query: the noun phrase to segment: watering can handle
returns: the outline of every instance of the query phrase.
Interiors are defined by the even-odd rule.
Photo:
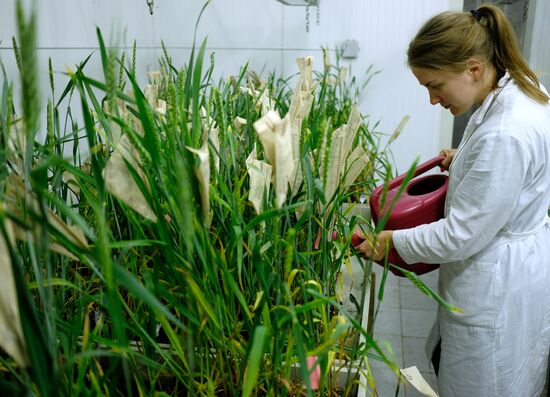
[[[417,166],[413,174],[413,178],[441,164],[445,157],[446,156],[437,156]],[[396,178],[390,182],[388,189],[389,190],[393,189],[401,185],[406,177],[408,173],[404,173]]]

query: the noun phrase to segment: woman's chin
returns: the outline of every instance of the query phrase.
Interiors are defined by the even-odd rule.
[[[462,109],[453,106],[449,106],[447,109],[455,116],[458,116],[465,113],[466,111]]]

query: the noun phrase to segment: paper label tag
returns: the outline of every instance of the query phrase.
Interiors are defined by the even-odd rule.
[[[416,366],[413,366],[405,369],[400,369],[400,371],[404,377],[414,387],[421,393],[426,396],[431,397],[438,397],[438,394],[434,391],[423,377]]]

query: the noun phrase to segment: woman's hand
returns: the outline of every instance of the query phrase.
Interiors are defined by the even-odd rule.
[[[361,233],[359,237],[365,241],[355,247],[357,250],[361,251],[366,258],[369,258],[375,261],[381,261],[385,257],[387,244],[389,249],[393,248],[393,243],[392,239],[393,231],[389,230],[384,230],[377,235],[374,241],[374,235],[366,236]]]
[[[457,150],[455,149],[444,149],[440,151],[439,155],[441,156],[445,156],[440,166],[442,170],[448,170],[451,163]]]

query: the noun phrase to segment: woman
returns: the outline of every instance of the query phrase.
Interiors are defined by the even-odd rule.
[[[409,45],[408,63],[419,82],[428,89],[431,104],[441,104],[455,116],[464,113],[475,105],[480,105],[470,119],[458,149],[441,151],[446,157],[443,163],[450,176],[444,220],[410,229],[380,232],[374,243],[364,242],[359,246],[366,256],[378,260],[382,258],[387,245],[394,247],[407,263],[441,263],[438,289],[445,300],[462,309],[464,313],[453,313],[440,309],[427,346],[430,355],[440,345],[438,380],[440,396],[497,396],[502,397],[539,396],[544,385],[550,345],[550,228],[547,215],[550,204],[550,108],[548,94],[521,56],[510,22],[496,6],[486,5],[470,12],[445,12],[434,17],[423,26]]]

